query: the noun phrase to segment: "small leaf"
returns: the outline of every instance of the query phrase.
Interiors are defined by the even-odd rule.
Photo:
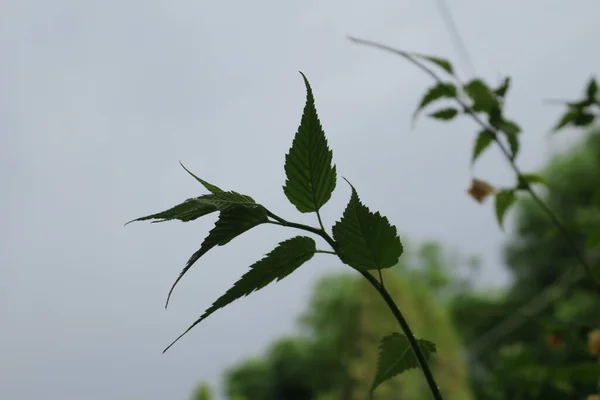
[[[228,243],[236,237],[256,226],[268,222],[267,212],[265,208],[261,206],[253,207],[237,206],[233,206],[227,208],[221,212],[215,226],[209,233],[202,243],[200,249],[192,255],[174,283],[171,288],[168,295],[165,308],[167,307],[174,288],[193,265],[197,261],[212,248],[216,246],[222,246]]]
[[[420,54],[416,53],[412,53],[411,55],[431,62],[435,64],[443,69],[451,75],[454,75],[454,70],[452,64],[447,60],[437,57]]]
[[[303,264],[312,258],[316,251],[315,242],[311,237],[298,236],[280,243],[277,247],[260,260],[252,265],[249,271],[244,274],[225,294],[220,297],[205,311],[201,317],[197,320],[181,335],[164,350],[165,352],[188,332],[197,325],[213,313],[237,300],[263,288],[274,281],[278,281],[286,277],[292,273]]]
[[[494,94],[502,98],[504,98],[510,87],[511,79],[511,78],[507,76],[504,80],[502,84],[496,89],[494,90]]]
[[[415,111],[412,118],[414,122],[418,114],[423,108],[432,103],[443,98],[455,98],[457,94],[455,85],[451,83],[439,83],[429,89],[422,99],[418,107]]]
[[[584,127],[589,125],[593,122],[595,118],[594,114],[589,112],[581,111],[575,117],[572,122],[573,125],[577,127]]]
[[[222,192],[223,192],[223,190],[214,185],[211,184],[195,175],[183,165],[180,160],[180,164],[184,169],[187,172],[199,182],[208,190],[212,193],[215,194]]]
[[[586,89],[586,93],[588,98],[588,100],[595,101],[596,101],[596,97],[598,92],[598,86],[596,80],[593,78],[590,80]]]
[[[396,228],[389,223],[388,219],[377,212],[373,213],[361,203],[354,187],[350,184],[352,191],[351,198],[341,218],[333,227],[333,236],[338,245],[338,253],[341,260],[346,264],[358,270],[367,270],[388,268],[396,265],[403,251],[403,246],[397,234]]]
[[[411,347],[407,337],[399,333],[393,333],[381,339],[377,369],[371,388],[371,394],[383,382],[405,371],[419,367],[419,363],[414,351]],[[429,341],[421,339],[419,341],[419,346],[426,360],[429,360],[432,354],[436,352],[436,348],[435,344]]]
[[[510,207],[515,203],[516,197],[514,190],[502,190],[496,194],[495,209],[497,219],[500,226],[503,230],[503,224],[504,218],[506,214]]]
[[[285,194],[291,203],[302,213],[318,211],[330,198],[332,193],[336,186],[336,168],[332,163],[332,152],[328,147],[326,138],[317,115],[312,90],[306,77],[301,73],[304,80],[307,92],[306,102],[300,124],[290,149],[285,159],[286,182],[283,188]]]
[[[545,178],[540,175],[532,173],[522,173],[519,178],[519,182],[518,189],[527,189],[529,184],[542,184],[548,187],[548,183]]]
[[[466,84],[463,89],[473,101],[473,110],[479,112],[484,112],[489,113],[496,107],[498,107],[498,103],[493,93],[487,85],[481,79],[474,79]]]
[[[500,130],[508,134],[512,134],[516,135],[522,132],[521,128],[516,122],[509,120],[504,119],[500,124]]]
[[[514,160],[518,154],[519,150],[519,142],[518,135],[514,133],[507,133],[509,132],[505,133],[505,134],[509,144],[511,153],[511,159]]]
[[[485,181],[474,178],[472,180],[471,186],[468,191],[468,194],[478,202],[483,203],[488,196],[495,193],[496,189],[491,185]]]
[[[579,113],[579,112],[575,110],[571,110],[566,113],[563,116],[553,129],[554,132],[556,132],[570,124],[576,119]]]
[[[450,107],[451,108],[445,108],[437,111],[428,115],[431,117],[440,120],[450,120],[454,118],[455,118],[458,113],[458,110],[454,108]]]
[[[472,160],[471,164],[473,165],[475,162],[485,149],[487,149],[494,140],[494,134],[487,130],[483,130],[478,134],[473,151]]]

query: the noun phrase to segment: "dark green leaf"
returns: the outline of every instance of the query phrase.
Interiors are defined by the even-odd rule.
[[[474,164],[477,159],[482,153],[486,149],[488,148],[490,144],[494,141],[494,135],[491,131],[484,130],[479,133],[474,146],[472,158],[472,164]]]
[[[506,132],[505,134],[508,141],[511,153],[511,159],[514,160],[518,154],[519,150],[519,139],[517,134],[512,132],[510,133]]]
[[[372,214],[368,208],[361,203],[355,189],[350,185],[352,189],[352,195],[340,221],[333,226],[333,236],[338,245],[338,253],[341,260],[346,264],[358,270],[367,270],[388,268],[397,264],[399,258],[403,251],[403,246],[397,234],[396,228],[389,223],[388,219],[377,212]]]
[[[463,88],[465,92],[473,101],[473,110],[477,112],[484,112],[489,113],[493,109],[498,107],[498,103],[496,97],[489,87],[480,79],[474,79],[466,84]]]
[[[596,230],[596,231],[589,234],[586,238],[586,242],[585,246],[587,250],[595,250],[600,244],[600,230]]]
[[[222,192],[204,195],[197,198],[188,199],[184,202],[165,211],[132,220],[127,223],[155,219],[153,222],[163,222],[176,219],[186,222],[194,220],[200,217],[211,213],[215,211],[221,211],[232,206],[258,206],[251,197],[234,192]]]
[[[451,108],[445,108],[437,111],[428,115],[431,117],[440,120],[450,120],[454,118],[455,118],[458,113],[458,110],[450,107]]]
[[[399,374],[411,369],[419,367],[418,360],[409,342],[407,337],[399,333],[393,333],[383,338],[380,344],[379,355],[377,369],[371,388],[371,394],[383,382]],[[436,352],[436,348],[435,344],[426,340],[419,340],[419,346],[426,360],[430,358],[432,354]]]
[[[329,200],[336,185],[336,168],[332,163],[332,152],[328,147],[326,138],[320,123],[315,106],[313,94],[307,78],[302,74],[306,86],[307,94],[306,102],[300,124],[292,145],[285,159],[286,182],[283,189],[285,194],[291,203],[302,213],[313,212],[317,211]]]
[[[510,88],[511,78],[507,76],[504,80],[502,84],[495,90],[494,89],[494,94],[495,94],[500,97],[505,97],[507,92]]]
[[[252,207],[242,206],[232,206],[221,211],[215,226],[209,233],[202,243],[200,249],[192,255],[172,286],[169,292],[166,304],[167,307],[171,296],[175,287],[196,261],[199,259],[211,249],[216,246],[222,246],[226,244],[236,237],[256,226],[267,222],[268,220],[266,209],[261,206]]]
[[[600,364],[596,363],[580,363],[576,364],[572,364],[561,367],[556,367],[549,370],[550,379],[557,380],[566,380],[571,382],[590,383],[597,382],[600,375]]]
[[[528,185],[533,184],[542,184],[548,186],[548,184],[545,178],[540,175],[532,173],[524,173],[520,176],[518,188],[521,189],[527,189]]]
[[[435,101],[445,98],[455,98],[457,93],[455,84],[450,83],[439,83],[429,89],[422,99],[418,107],[415,111],[412,118],[414,122],[419,112],[425,107]]]
[[[223,190],[214,185],[211,184],[195,175],[189,170],[180,162],[180,164],[185,170],[187,172],[199,182],[208,190],[212,193],[215,194],[222,192],[223,192]]]
[[[435,64],[443,69],[451,75],[454,75],[454,72],[452,64],[447,60],[437,57],[420,54],[416,53],[412,53],[411,55],[431,62]]]
[[[134,222],[149,220],[157,220],[155,222],[163,222],[176,219],[186,223],[218,210],[214,203],[205,200],[201,198],[194,198],[185,200],[184,202],[169,209],[164,211],[132,220],[126,223],[125,225]]]
[[[593,78],[590,80],[586,89],[586,93],[588,98],[588,100],[595,101],[598,91],[598,86],[596,80]]]
[[[503,224],[504,218],[506,214],[510,207],[515,203],[516,197],[514,190],[502,190],[497,193],[495,199],[495,210],[497,219],[500,226],[503,230]]]
[[[500,124],[500,130],[508,134],[511,134],[516,135],[520,133],[521,133],[521,128],[516,122],[509,120],[504,119]]]
[[[596,116],[592,113],[581,111],[575,117],[572,122],[573,125],[577,127],[584,127],[589,125],[594,121],[595,117]]]
[[[563,128],[572,123],[577,117],[579,113],[579,111],[575,110],[571,110],[566,113],[563,116],[553,129],[554,131],[555,132]]]
[[[278,281],[289,275],[306,262],[312,258],[316,251],[315,243],[312,238],[302,236],[298,236],[280,243],[277,247],[260,260],[252,265],[249,271],[242,276],[227,292],[216,300],[204,313],[201,317],[197,320],[181,335],[163,351],[166,351],[176,342],[194,327],[216,311],[228,305],[238,299],[247,296],[253,292],[258,291],[274,281]]]
[[[597,209],[600,210],[600,191],[596,191],[592,199],[592,206]]]

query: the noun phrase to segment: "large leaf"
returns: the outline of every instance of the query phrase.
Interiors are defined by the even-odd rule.
[[[481,154],[487,149],[494,140],[494,134],[488,130],[484,130],[479,133],[474,145],[471,164],[473,165]]]
[[[285,194],[291,203],[302,213],[313,212],[317,211],[329,200],[336,185],[336,168],[332,163],[332,152],[328,147],[326,138],[317,115],[312,90],[306,77],[301,73],[304,80],[307,92],[306,102],[300,124],[290,149],[285,159],[286,182],[283,188]]]
[[[371,387],[371,393],[383,382],[401,373],[411,369],[419,367],[418,360],[409,342],[407,337],[399,333],[393,333],[381,339],[377,371]],[[418,341],[421,350],[427,361],[432,354],[436,352],[436,347],[434,343],[422,339]]]
[[[495,203],[495,211],[498,222],[501,228],[503,229],[503,224],[504,218],[507,212],[514,203],[516,199],[516,196],[514,190],[501,190],[496,194]]]
[[[184,169],[187,172],[206,188],[208,190],[212,193],[214,194],[218,193],[223,192],[223,190],[216,186],[211,184],[208,182],[200,178],[194,174],[183,165],[180,160],[180,164]]]
[[[493,109],[498,107],[497,99],[491,89],[480,79],[474,79],[467,83],[463,88],[465,92],[473,100],[473,111],[491,113]]]
[[[432,87],[427,91],[413,114],[412,120],[414,121],[421,110],[430,104],[438,100],[445,98],[455,98],[457,94],[456,87],[454,84],[447,82],[445,83],[438,83]]]
[[[230,191],[226,192],[221,191],[213,194],[208,194],[192,199],[188,199],[182,203],[162,212],[135,219],[126,223],[128,224],[132,222],[148,220],[158,220],[152,222],[163,222],[176,219],[186,222],[194,220],[200,217],[211,213],[215,211],[221,211],[233,206],[258,206],[254,200],[249,196]]]
[[[389,223],[388,219],[377,212],[373,213],[361,203],[355,188],[351,185],[352,195],[340,221],[333,226],[333,236],[338,245],[338,255],[343,262],[358,270],[367,270],[388,268],[396,265],[403,251],[403,247],[395,227]]]
[[[215,226],[204,240],[199,250],[192,255],[172,286],[167,297],[166,306],[167,307],[172,293],[175,287],[178,283],[194,264],[198,260],[211,249],[216,246],[223,246],[239,235],[260,224],[268,222],[267,212],[265,208],[261,206],[252,207],[242,206],[233,206],[225,209],[221,212]]]
[[[278,281],[289,275],[306,262],[312,258],[316,251],[315,243],[312,238],[301,236],[297,236],[281,243],[265,257],[251,266],[249,271],[242,276],[227,292],[216,300],[204,313],[201,317],[197,320],[181,335],[163,351],[166,351],[189,331],[217,310],[226,306],[238,299],[247,296],[253,292],[261,289],[274,281]]]

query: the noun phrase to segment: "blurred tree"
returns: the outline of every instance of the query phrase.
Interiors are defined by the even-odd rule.
[[[191,398],[191,400],[211,400],[213,399],[212,392],[209,385],[205,383],[201,383],[194,392]]]
[[[496,341],[485,344],[471,364],[471,376],[476,397],[493,399],[584,398],[595,391],[600,371],[585,346],[587,333],[591,328],[600,326],[599,288],[585,278],[569,287],[557,301],[535,315],[522,316],[522,324]],[[520,306],[530,301],[570,269],[580,269],[580,265],[563,237],[558,234],[552,223],[528,197],[520,199],[517,211],[515,233],[505,251],[506,262],[514,277],[514,281],[504,297],[469,294],[457,297],[453,303],[453,315],[466,343],[474,343],[505,317],[518,315]],[[589,238],[600,232],[600,194],[600,131],[590,134],[582,141],[551,160],[543,174],[549,184],[545,202],[556,212],[572,234],[577,244],[589,259],[598,276],[600,268],[597,244]]]

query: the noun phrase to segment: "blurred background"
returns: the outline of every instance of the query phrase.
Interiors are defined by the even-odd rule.
[[[299,215],[283,195],[284,159],[299,122],[306,95],[298,69],[308,76],[339,175],[350,179],[368,208],[384,213],[399,230],[406,249],[397,267],[385,272],[393,295],[418,333],[439,345],[434,371],[448,399],[578,398],[595,389],[595,382],[566,375],[560,379],[540,367],[591,361],[584,344],[586,333],[600,322],[597,290],[583,284],[570,287],[561,299],[504,334],[488,334],[507,317],[519,316],[519,309],[577,261],[559,237],[549,234],[552,225],[523,197],[500,231],[491,201],[478,204],[466,193],[473,175],[500,187],[514,185],[514,176],[499,151],[490,148],[471,171],[470,159],[477,128],[466,118],[447,125],[423,118],[411,129],[411,115],[431,80],[400,58],[351,43],[346,34],[378,41],[400,48],[451,59],[464,79],[480,76],[495,84],[508,74],[513,80],[504,112],[523,127],[518,165],[526,172],[542,171],[551,187],[541,192],[583,245],[586,234],[580,225],[599,185],[600,142],[593,126],[549,136],[564,107],[544,103],[544,99],[578,99],[600,64],[600,54],[594,45],[600,35],[600,6],[596,0],[559,1],[547,0],[488,2],[446,0],[469,54],[458,50],[440,1],[250,2],[151,1],[0,0],[0,215],[0,400],[120,399],[363,399],[375,369],[377,341],[395,328],[386,310],[362,282],[331,255],[316,256],[292,277],[264,289],[212,316],[163,356],[161,352],[253,263],[294,232],[264,225],[203,257],[176,289],[167,312],[163,306],[170,285],[215,222],[212,216],[190,223],[122,224],[204,193],[179,165],[180,160],[196,174],[223,188],[247,194],[285,218],[313,224],[312,215]],[[381,386],[376,399],[429,398],[421,376],[415,370]],[[341,183],[322,212],[326,227],[338,220],[350,195],[349,188]]]

